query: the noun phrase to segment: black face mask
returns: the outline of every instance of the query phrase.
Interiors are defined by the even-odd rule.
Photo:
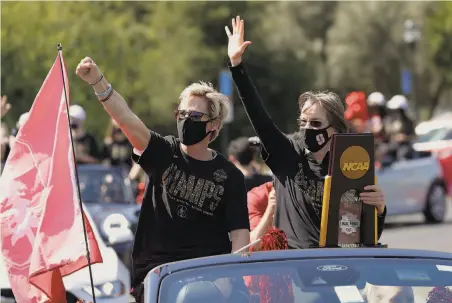
[[[330,139],[327,130],[330,126],[320,129],[302,129],[301,132],[303,135],[305,144],[307,149],[312,152],[317,152],[321,149],[327,144]]]
[[[206,132],[206,126],[209,121],[194,121],[190,119],[177,120],[177,126],[179,139],[181,143],[188,146],[196,144],[200,142],[208,135],[213,131]]]

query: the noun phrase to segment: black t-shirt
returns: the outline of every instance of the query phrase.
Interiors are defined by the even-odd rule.
[[[278,201],[275,216],[275,225],[286,233],[289,247],[294,248],[308,248],[312,246],[317,246],[319,241],[324,185],[324,177],[328,174],[329,152],[325,157],[321,163],[317,162],[312,153],[308,153],[301,142],[289,138],[283,135],[278,138],[275,143],[279,143],[278,145],[270,144],[262,152],[265,161],[276,177],[275,190]]]
[[[133,252],[134,260],[133,284],[136,285],[144,279],[148,271],[155,267],[164,263],[181,260],[227,253],[231,252],[232,247],[228,232],[239,229],[249,229],[246,189],[243,174],[230,162],[223,155],[216,153],[214,159],[207,161],[202,161],[191,158],[181,150],[179,140],[172,136],[163,137],[152,131],[149,145],[140,157],[133,153],[133,158],[149,176],[151,181],[147,188],[142,205]]]
[[[306,248],[318,246],[319,242],[324,183],[324,177],[328,174],[329,156],[325,157],[322,163],[317,163],[312,154],[308,153],[301,142],[288,137],[279,130],[263,106],[258,93],[243,64],[233,67],[229,66],[241,100],[253,126],[262,143],[262,156],[266,163],[272,171],[275,177],[274,183],[277,200],[275,216],[275,226],[279,228],[285,233],[290,248]],[[379,218],[378,223],[379,237],[383,229],[386,210]]]
[[[99,149],[95,139],[94,136],[88,133],[85,133],[84,135],[78,138],[75,138],[75,142],[76,144],[75,148],[97,159],[101,158],[100,157]],[[78,164],[84,164],[85,162],[78,160],[77,161]]]
[[[245,176],[245,182],[247,190],[249,191],[256,187],[257,187],[265,183],[270,182],[273,180],[273,177],[269,175],[266,175],[258,173],[255,173],[248,176]]]

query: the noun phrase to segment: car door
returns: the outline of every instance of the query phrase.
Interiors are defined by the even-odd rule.
[[[441,176],[441,170],[438,161],[435,157],[430,156],[425,158],[418,158],[395,162],[388,167],[378,170],[377,175],[378,179],[378,183],[382,189],[385,195],[388,208],[388,215],[397,215],[414,213],[423,211],[428,190],[435,179]]]

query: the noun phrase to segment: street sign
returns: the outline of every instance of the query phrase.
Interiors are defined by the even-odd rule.
[[[229,97],[229,109],[228,114],[224,122],[227,123],[231,123],[234,119],[234,108],[232,99],[233,91],[233,81],[229,70],[224,70],[220,72],[219,77],[219,92]]]
[[[410,95],[412,91],[412,75],[410,71],[406,69],[405,68],[402,72],[402,76],[401,83],[402,93],[405,95]]]
[[[231,77],[230,73],[228,70],[224,70],[220,72],[219,79],[219,87],[220,93],[221,93],[228,96],[232,96],[233,90],[233,81]]]

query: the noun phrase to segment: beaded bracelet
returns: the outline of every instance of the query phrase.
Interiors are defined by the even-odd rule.
[[[89,85],[93,86],[99,83],[104,77],[104,76],[102,73],[100,77],[98,80],[91,84]]]
[[[101,102],[103,103],[109,100],[113,94],[114,92],[114,90],[112,89],[108,96],[104,99],[100,99]]]

